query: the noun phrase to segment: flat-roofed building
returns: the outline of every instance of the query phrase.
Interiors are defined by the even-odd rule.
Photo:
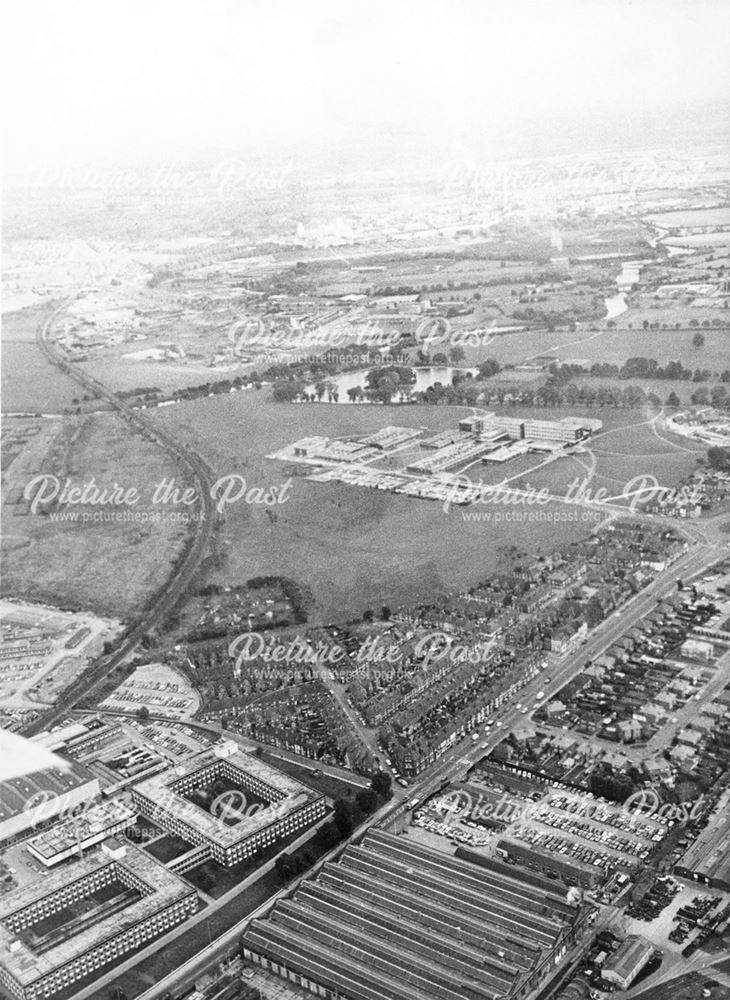
[[[389,425],[360,440],[360,443],[381,450],[390,450],[420,435],[421,431],[418,429],[403,427]]]
[[[125,845],[123,853],[114,858],[98,849],[78,861],[68,862],[42,879],[0,896],[0,983],[6,992],[20,1000],[40,1000],[70,987],[182,922],[198,910],[198,899],[195,889],[143,851]]]
[[[65,822],[57,824],[27,842],[27,850],[46,867],[52,867],[64,860],[81,854],[116,833],[124,831],[135,823],[137,816],[136,810],[126,803],[118,799],[92,806],[79,815]]]
[[[586,889],[592,889],[606,881],[607,871],[603,865],[595,865],[577,858],[569,857],[544,849],[537,845],[526,844],[519,841],[503,838],[497,843],[496,848],[498,854],[534,871],[552,875],[571,885]]]
[[[558,421],[552,421],[532,419],[524,421],[524,437],[528,439],[560,441],[566,443],[576,442],[584,435],[580,427],[570,424],[564,424]]]
[[[209,857],[226,866],[234,865],[297,831],[307,829],[326,814],[326,801],[323,795],[244,751],[231,741],[225,741],[176,767],[155,775],[139,783],[132,790],[133,803],[146,818],[197,847],[206,847]]]

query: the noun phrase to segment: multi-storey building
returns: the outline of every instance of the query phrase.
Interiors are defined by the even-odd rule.
[[[198,755],[184,764],[140,782],[132,791],[133,803],[145,817],[197,847],[205,847],[209,856],[222,865],[230,866],[248,858],[294,833],[312,825],[326,814],[326,801],[324,796],[240,749],[233,742],[224,742]]]
[[[35,881],[11,891],[0,898],[0,983],[6,992],[20,1000],[38,1000],[49,997],[96,972],[185,920],[199,908],[195,889],[144,852],[130,846],[104,842],[102,847],[80,860],[68,862],[42,880]]]

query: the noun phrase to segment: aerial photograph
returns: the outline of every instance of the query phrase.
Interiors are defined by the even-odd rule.
[[[6,8],[3,36],[0,627],[0,1000],[730,1000],[730,0],[133,0],[120,6],[83,0],[31,0]]]

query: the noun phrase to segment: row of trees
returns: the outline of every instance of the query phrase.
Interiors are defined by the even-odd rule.
[[[374,775],[370,787],[359,790],[354,796],[339,796],[334,801],[333,819],[323,826],[321,834],[325,849],[330,849],[351,835],[356,828],[390,798],[392,794],[390,773],[380,771]],[[315,860],[307,850],[301,854],[289,855],[285,853],[279,856],[275,864],[275,870],[280,879],[285,882],[307,870]]]
[[[715,446],[708,449],[707,456],[707,461],[710,468],[722,471],[730,471],[730,447],[725,447]]]
[[[552,364],[549,370],[552,376],[567,382],[575,376],[588,375],[599,378],[616,378],[624,380],[641,378],[642,379],[703,382],[713,377],[713,373],[708,369],[695,369],[685,368],[679,360],[670,361],[662,367],[656,359],[638,356],[629,358],[621,365],[609,362],[596,362],[588,368],[579,364]],[[715,374],[723,382],[730,381],[730,370]]]

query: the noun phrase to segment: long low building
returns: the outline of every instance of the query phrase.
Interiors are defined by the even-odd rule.
[[[676,872],[680,875],[701,881],[714,888],[730,891],[730,787],[722,795],[707,825],[676,865]]]
[[[11,891],[0,898],[0,983],[6,992],[19,1000],[39,1000],[50,996],[93,974],[186,919],[198,910],[198,898],[195,889],[142,850],[112,843],[107,851],[104,845],[82,859],[66,863],[40,880]]]
[[[78,762],[71,762],[67,769],[50,768],[0,782],[0,843],[17,839],[37,828],[43,828],[61,814],[69,814],[75,807],[92,802],[100,796],[99,781],[88,768]]]
[[[337,863],[326,863],[316,879],[303,881],[293,897],[279,902],[267,918],[252,921],[242,936],[243,957],[317,995],[342,1000],[505,1000],[525,996],[551,971],[580,932],[589,909],[568,899],[568,889],[534,878],[528,881],[500,864],[479,866],[382,831],[370,830],[360,846],[349,846]]]
[[[29,840],[26,845],[28,851],[45,866],[50,868],[71,857],[77,856],[111,836],[127,829],[135,823],[138,814],[133,808],[121,800],[114,800],[90,807],[80,815],[55,825],[49,830]]]
[[[533,871],[550,875],[561,880],[567,884],[586,889],[591,889],[605,882],[608,873],[603,865],[599,866],[533,845],[506,838],[498,840],[496,847],[498,854]]]
[[[143,816],[194,846],[207,849],[208,856],[223,865],[230,866],[252,856],[269,846],[316,823],[326,812],[326,799],[323,795],[244,751],[231,741],[224,741],[181,765],[142,781],[132,789],[133,802]]]

